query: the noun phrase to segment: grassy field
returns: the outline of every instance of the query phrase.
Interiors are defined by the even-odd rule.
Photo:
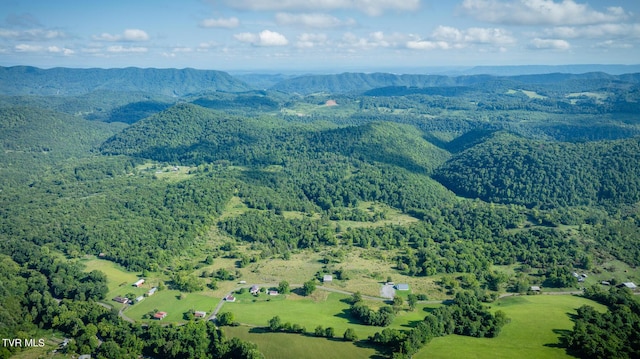
[[[162,290],[138,303],[131,306],[124,311],[125,315],[134,320],[144,322],[149,322],[142,317],[149,312],[155,310],[167,312],[167,316],[162,322],[177,322],[184,321],[184,314],[190,310],[201,311],[206,311],[209,315],[221,299],[201,293],[190,293],[182,294],[178,291],[174,290]]]
[[[93,257],[95,258],[85,259],[81,263],[86,266],[85,271],[99,270],[105,273],[107,277],[107,284],[109,291],[104,301],[106,303],[119,307],[118,303],[112,301],[112,298],[116,296],[123,296],[129,293],[132,293],[138,296],[147,292],[151,287],[151,283],[146,283],[144,288],[136,288],[131,285],[140,278],[138,273],[126,271],[123,267],[113,262]]]
[[[511,320],[503,329],[498,338],[473,338],[454,335],[435,339],[413,358],[416,358],[564,358],[570,358],[558,344],[561,331],[571,329],[573,325],[570,316],[580,306],[584,304],[592,305],[599,310],[605,310],[604,306],[582,298],[566,295],[514,296],[502,299],[492,305],[492,310],[503,310]],[[386,357],[374,348],[343,342],[339,340],[330,340],[294,334],[266,333],[259,329],[242,326],[223,328],[229,337],[235,336],[256,343],[266,358],[365,358]],[[317,314],[308,311],[303,313],[296,309],[313,303],[292,305],[296,314],[290,316],[285,313],[279,313],[283,320],[301,324],[308,318],[319,318],[318,314],[322,312],[341,309],[340,304],[328,299],[326,305],[313,306]],[[326,319],[324,327],[331,326],[336,327],[336,336],[340,336],[344,332],[338,319],[332,320]],[[260,316],[257,306],[248,315],[256,321]],[[360,339],[367,338],[357,325],[348,324],[357,331]],[[400,322],[410,323],[412,318],[397,318],[393,328]],[[249,306],[240,305],[236,316],[244,316],[239,312],[248,310]],[[279,303],[286,309],[292,308],[288,299]],[[424,309],[414,312],[422,317],[425,313]],[[307,331],[316,327],[307,325]]]
[[[504,311],[511,320],[503,329],[498,337],[489,339],[468,337],[453,335],[435,339],[413,358],[480,358],[569,358],[564,349],[557,347],[561,331],[570,329],[574,326],[569,315],[584,303],[593,306],[600,310],[604,311],[605,307],[592,301],[583,298],[566,295],[539,295],[531,296],[508,297],[494,303],[492,309]]]
[[[384,357],[379,354],[374,348],[357,346],[352,343],[343,341],[339,339],[330,340],[325,338],[319,338],[308,336],[294,334],[276,333],[265,333],[258,330],[242,326],[240,327],[226,327],[223,329],[226,335],[230,337],[237,337],[255,343],[267,359],[276,358],[307,358],[340,359],[347,358],[352,359]]]
[[[285,300],[281,298],[269,301],[259,300],[253,302],[248,294],[239,297],[237,303],[227,303],[222,307],[222,312],[230,311],[234,314],[236,321],[254,326],[266,326],[271,318],[278,315],[282,321],[300,325],[306,328],[307,332],[312,332],[319,325],[325,327],[333,327],[337,335],[342,335],[347,328],[354,328],[359,338],[365,338],[383,328],[362,325],[348,314],[350,305],[346,300],[350,296],[317,290],[310,298],[302,297],[291,293]],[[423,306],[419,306],[412,312],[400,311],[390,327],[401,329],[410,327],[414,323],[423,319],[426,314]],[[382,302],[372,302],[367,304],[374,308],[380,306]]]

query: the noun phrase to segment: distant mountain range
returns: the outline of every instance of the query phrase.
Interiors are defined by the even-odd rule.
[[[209,70],[181,69],[152,69],[130,68],[106,69],[86,69],[64,68],[41,69],[27,66],[18,66],[14,67],[0,67],[0,93],[7,95],[79,95],[102,90],[111,90],[123,92],[144,92],[179,97],[204,91],[214,91],[237,92],[246,91],[252,89],[249,85],[225,72]]]
[[[553,83],[588,79],[592,80],[615,81],[621,78],[625,81],[638,82],[640,65],[566,65],[562,66],[483,66],[446,72],[448,74],[417,74],[367,73],[315,74],[297,76],[272,74],[245,74],[233,76],[223,71],[187,69],[143,69],[139,68],[89,69],[62,68],[42,69],[26,66],[0,67],[0,93],[6,95],[78,95],[101,91],[140,92],[176,97],[180,97],[208,92],[244,92],[257,89],[263,90],[267,89],[289,93],[307,94],[320,92],[339,93],[361,93],[369,90],[386,87],[410,87],[415,88],[460,86],[472,86],[489,82],[505,84],[530,83]]]

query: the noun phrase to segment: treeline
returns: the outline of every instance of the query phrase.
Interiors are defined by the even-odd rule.
[[[504,312],[498,311],[494,314],[489,312],[472,292],[462,291],[457,293],[451,304],[437,308],[427,316],[412,329],[407,331],[392,329],[386,329],[371,336],[369,340],[375,343],[389,347],[392,352],[392,357],[396,359],[403,358],[410,358],[435,337],[455,334],[476,337],[485,337],[489,338],[498,336],[503,326],[509,321]]]
[[[606,305],[608,310],[602,313],[587,305],[578,308],[574,321],[573,330],[563,336],[563,342],[566,346],[569,353],[581,358],[636,358],[640,356],[640,305],[628,289],[613,287],[607,292],[597,286],[585,289],[584,296]]]

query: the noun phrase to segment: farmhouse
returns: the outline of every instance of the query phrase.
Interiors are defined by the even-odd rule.
[[[202,318],[206,317],[206,315],[207,313],[203,311],[195,311],[194,316],[196,318]]]
[[[143,283],[144,285],[145,280],[143,279],[139,279],[139,280],[132,284],[132,286],[137,287],[141,287]]]
[[[401,283],[403,284],[398,284],[396,285],[396,289],[400,291],[408,291],[409,289],[409,285],[407,284],[405,284]]]
[[[147,293],[147,296],[152,296],[157,291],[157,287],[155,287],[151,288]]]
[[[634,290],[638,287],[632,282],[625,282],[620,285],[623,286],[632,290]]]
[[[324,275],[323,277],[323,281],[324,283],[328,283],[332,282],[332,275]]]
[[[228,302],[235,302],[236,300],[236,299],[233,295],[229,295],[225,297],[224,300]]]
[[[129,299],[125,297],[117,296],[114,299],[113,297],[113,301],[115,301],[119,303],[125,304],[129,303]]]
[[[157,320],[161,320],[165,318],[167,315],[167,313],[165,312],[158,312],[154,314],[153,318]]]
[[[251,294],[256,295],[259,293],[260,287],[256,285],[252,285],[254,286],[251,286],[250,291]]]

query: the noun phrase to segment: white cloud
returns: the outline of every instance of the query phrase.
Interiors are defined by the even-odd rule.
[[[43,50],[43,47],[41,46],[25,44],[19,44],[14,47],[16,52],[39,52]]]
[[[70,56],[76,53],[72,50],[67,48],[61,48],[57,46],[49,46],[47,49],[48,52],[53,53],[57,53],[62,54],[66,56]]]
[[[284,13],[278,13],[276,16],[276,21],[279,25],[288,26],[300,26],[314,28],[332,28],[355,25],[355,20],[351,19],[343,21],[336,17],[327,14],[317,13],[304,13],[300,14]]]
[[[406,11],[411,11],[419,8],[421,0],[316,0],[225,0],[228,6],[238,9],[257,11],[323,11],[347,9],[354,9],[372,16],[377,16],[382,14],[385,10]],[[216,0],[209,0],[215,4]]]
[[[594,47],[598,48],[611,49],[630,49],[634,47],[632,44],[626,43],[621,43],[617,41],[613,40],[605,40],[607,41],[600,42],[595,44]]]
[[[98,41],[119,42],[137,42],[146,41],[150,39],[149,35],[145,31],[138,29],[127,29],[121,34],[117,34],[115,35],[107,33],[103,33],[100,35],[94,35],[93,39]]]
[[[564,0],[560,2],[553,0],[519,0],[515,1],[491,0],[464,0],[460,8],[466,14],[483,21],[494,23],[516,25],[581,25],[607,23],[621,21],[631,16],[622,7],[610,7],[604,12],[597,11],[584,4],[577,3],[573,0]]]
[[[107,52],[114,53],[145,53],[149,50],[145,47],[126,47],[118,45],[114,46],[110,46],[107,48]]]
[[[313,48],[319,46],[323,46],[328,44],[328,38],[326,34],[303,33],[297,37],[296,47],[301,48]]]
[[[63,31],[55,30],[34,29],[17,31],[17,30],[0,29],[0,38],[13,39],[23,41],[46,41],[65,38],[68,36]]]
[[[212,18],[201,21],[200,26],[207,28],[229,28],[229,29],[238,27],[240,24],[240,20],[236,17],[231,17],[229,18],[215,18],[217,19]]]
[[[389,48],[398,47],[406,41],[407,37],[404,35],[396,33],[388,35],[380,31],[370,33],[367,37],[360,37],[350,32],[344,34],[338,46],[342,48],[347,48],[352,51],[373,49],[376,48]]]
[[[446,50],[452,47],[445,41],[440,41],[418,40],[411,40],[406,43],[406,47],[410,49],[417,50],[432,50],[439,49]]]
[[[612,23],[607,24],[602,24],[578,27],[562,26],[545,30],[545,36],[554,37],[569,39],[576,38],[605,38],[609,37],[626,38],[640,38],[640,24]]]
[[[546,39],[536,38],[531,41],[529,47],[533,49],[541,49],[562,50],[566,50],[570,49],[571,45],[566,40],[558,39]]]
[[[516,43],[516,39],[512,36],[506,30],[498,28],[479,28],[475,27],[467,29],[459,29],[454,27],[444,26],[439,26],[425,39],[414,36],[404,45],[408,48],[418,50],[430,50],[439,49],[443,50],[464,48],[473,45],[489,45],[499,47],[501,51],[505,51],[504,46]]]
[[[249,43],[255,46],[262,46],[266,47],[277,46],[286,46],[289,42],[285,36],[279,33],[268,30],[264,30],[259,33],[251,33],[247,32],[234,35],[235,39],[241,42]]]

